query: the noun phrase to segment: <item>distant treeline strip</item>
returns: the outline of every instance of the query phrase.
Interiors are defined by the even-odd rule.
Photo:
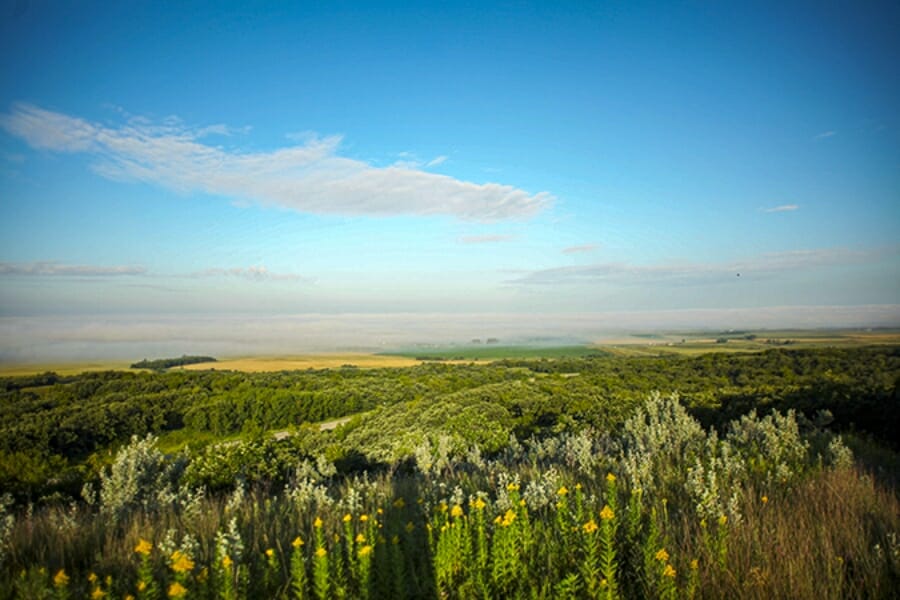
[[[137,369],[149,369],[158,370],[192,364],[211,362],[216,362],[216,358],[207,356],[192,356],[185,355],[175,358],[167,358],[151,360],[145,359],[129,366],[132,368]]]

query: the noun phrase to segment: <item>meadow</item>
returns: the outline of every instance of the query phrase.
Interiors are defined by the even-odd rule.
[[[463,364],[429,363],[411,367],[309,369],[264,373],[183,370],[32,375],[0,379],[0,505],[0,598],[892,598],[900,585],[897,419],[900,347],[888,345],[813,349],[773,348],[760,353],[706,353],[701,355],[517,357]],[[318,425],[338,418],[333,430]]]

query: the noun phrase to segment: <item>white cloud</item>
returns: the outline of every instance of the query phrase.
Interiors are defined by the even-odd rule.
[[[489,235],[478,235],[462,236],[459,238],[459,242],[465,244],[473,244],[496,243],[513,240],[515,236],[503,234],[491,234]]]
[[[612,283],[622,285],[692,285],[740,281],[740,276],[761,275],[823,267],[854,264],[877,261],[885,256],[898,254],[898,247],[862,250],[836,248],[790,251],[765,254],[745,260],[726,263],[687,263],[639,265],[622,262],[595,263],[591,265],[558,267],[532,271],[508,282],[515,284],[546,285]]]
[[[585,253],[594,251],[598,246],[595,244],[584,244],[582,245],[577,245],[564,248],[562,252],[566,254]]]
[[[52,261],[39,261],[35,262],[21,263],[0,262],[0,276],[66,277],[77,277],[96,278],[130,276],[150,276],[146,268],[141,266],[109,266],[64,264]],[[184,275],[175,275],[175,277],[204,278],[222,277],[243,279],[253,281],[312,281],[308,278],[294,273],[279,273],[271,271],[265,266],[255,265],[250,267],[210,268]]]
[[[437,166],[444,163],[449,157],[442,155],[438,156],[426,163],[425,167],[432,167]]]
[[[828,130],[830,131],[825,131],[818,134],[814,136],[814,139],[817,140],[825,139],[836,135],[835,131]]]
[[[42,262],[18,263],[0,262],[0,275],[27,276],[57,276],[80,277],[98,277],[143,275],[147,272],[145,268],[137,266],[106,266],[84,265],[68,265],[50,261]]]
[[[227,269],[217,268],[212,268],[192,273],[190,276],[195,278],[216,277],[229,277],[245,279],[253,281],[303,281],[308,279],[299,275],[291,273],[276,273],[269,270],[264,266],[251,266],[249,267],[236,267]]]
[[[795,204],[787,204],[764,209],[764,212],[769,213],[782,212],[795,211],[799,209],[799,205]]]
[[[16,104],[8,114],[0,116],[0,127],[36,148],[60,152],[88,153],[97,159],[91,168],[105,178],[151,183],[182,192],[199,191],[240,200],[249,200],[315,214],[382,216],[405,215],[445,215],[467,220],[487,222],[531,217],[550,205],[555,198],[547,192],[532,194],[512,186],[495,183],[478,184],[420,170],[417,166],[399,165],[379,168],[362,161],[338,156],[341,136],[308,137],[302,143],[266,152],[245,152],[201,142],[205,135],[231,132],[224,124],[192,130],[173,117],[158,123],[134,116],[123,125],[107,126],[26,104]]]

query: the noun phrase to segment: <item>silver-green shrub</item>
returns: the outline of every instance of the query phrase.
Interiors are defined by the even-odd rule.
[[[8,494],[3,494],[0,498],[0,566],[4,561],[9,542],[9,538],[15,523],[15,518],[10,509],[13,504],[13,498]]]
[[[618,451],[621,468],[632,488],[642,490],[646,494],[664,490],[669,486],[680,486],[688,471],[702,451],[707,438],[701,426],[680,404],[676,395],[663,397],[655,393],[636,413],[625,422],[623,432],[620,438]]]
[[[766,484],[787,483],[808,466],[808,454],[809,444],[801,435],[795,412],[789,411],[783,415],[777,412],[759,419],[755,411],[750,413],[731,423],[726,439],[736,451],[751,476]]]
[[[101,513],[116,521],[124,517],[132,510],[138,508],[153,510],[159,507],[161,499],[172,498],[172,489],[175,483],[176,465],[172,462],[167,460],[157,447],[157,438],[151,434],[142,439],[134,435],[130,443],[120,450],[109,470],[100,473],[100,489],[99,496]]]

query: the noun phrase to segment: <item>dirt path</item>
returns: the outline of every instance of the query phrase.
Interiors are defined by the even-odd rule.
[[[319,424],[319,431],[327,431],[332,430],[350,421],[352,417],[351,415]],[[274,432],[272,435],[277,440],[283,440],[291,436],[292,432],[288,430]]]

